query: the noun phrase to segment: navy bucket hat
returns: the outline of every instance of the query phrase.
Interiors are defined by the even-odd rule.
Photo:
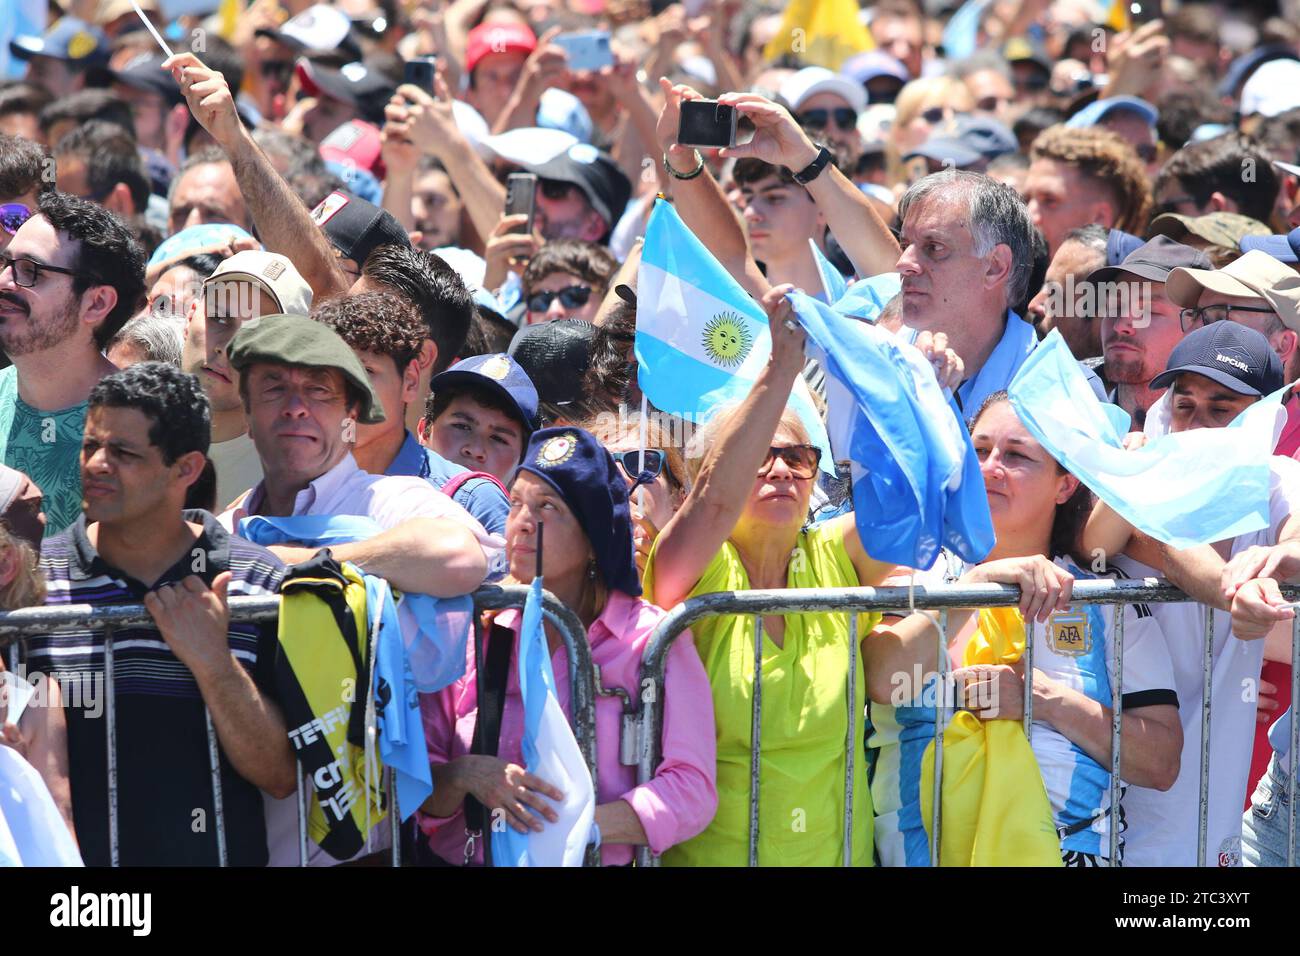
[[[635,563],[631,519],[625,480],[610,454],[591,433],[576,427],[564,426],[541,429],[533,434],[516,473],[526,471],[542,479],[558,492],[575,516],[591,544],[596,566],[607,588],[638,597],[642,591]]]

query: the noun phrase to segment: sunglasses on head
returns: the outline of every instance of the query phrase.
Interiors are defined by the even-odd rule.
[[[855,128],[857,120],[857,113],[851,108],[844,107],[832,109],[819,108],[806,110],[798,114],[798,119],[801,125],[813,129],[825,129],[832,119],[840,130],[849,131]]]
[[[767,477],[779,456],[793,477],[797,479],[809,479],[815,475],[820,462],[821,450],[814,445],[791,445],[787,446],[771,446],[763,463],[758,472],[758,477]]]
[[[8,203],[0,205],[0,228],[12,236],[32,215],[32,211],[23,203]]]
[[[558,291],[538,292],[530,296],[527,301],[527,309],[531,312],[544,312],[548,310],[552,302],[558,297],[563,307],[567,309],[575,309],[586,305],[589,300],[592,290],[589,286],[568,286]]]

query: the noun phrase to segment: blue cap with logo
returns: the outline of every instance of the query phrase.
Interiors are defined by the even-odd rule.
[[[515,409],[527,435],[534,430],[539,399],[535,386],[521,365],[504,352],[468,357],[430,379],[429,388],[435,393],[441,389],[453,389],[458,385],[472,385],[486,388],[499,394],[509,406]]]
[[[1233,321],[1223,320],[1206,325],[1187,334],[1171,353],[1166,370],[1155,377],[1150,384],[1151,389],[1161,389],[1169,386],[1182,373],[1199,374],[1239,394],[1260,396],[1270,394],[1284,385],[1284,375],[1280,360],[1264,334]]]
[[[532,436],[516,473],[527,471],[543,480],[558,492],[575,516],[591,544],[595,565],[606,587],[635,597],[642,593],[634,557],[633,536],[626,482],[610,454],[590,432],[571,426],[543,428]]]
[[[44,56],[70,62],[84,63],[88,65],[106,63],[109,56],[108,39],[99,28],[82,20],[72,17],[63,17],[42,36],[28,35],[14,37],[10,42],[10,52],[15,58],[26,60],[34,56]]]

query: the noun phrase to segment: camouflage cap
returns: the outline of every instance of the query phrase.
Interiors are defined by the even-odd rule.
[[[1251,217],[1232,212],[1218,212],[1199,216],[1189,216],[1172,213],[1166,213],[1156,217],[1148,230],[1148,239],[1161,234],[1180,240],[1191,234],[1213,245],[1237,249],[1243,236],[1269,235],[1272,231],[1267,225]]]
[[[246,367],[257,362],[266,362],[289,365],[336,368],[362,393],[362,405],[358,419],[361,424],[373,424],[385,421],[383,408],[359,359],[342,338],[329,327],[304,315],[281,314],[264,316],[245,321],[230,343],[228,353],[231,366],[242,373]]]

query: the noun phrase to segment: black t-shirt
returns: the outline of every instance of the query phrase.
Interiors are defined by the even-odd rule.
[[[121,865],[217,865],[217,828],[204,702],[191,672],[172,653],[157,629],[148,626],[117,629],[113,636],[117,797],[119,858]],[[83,858],[88,865],[110,865],[107,737],[109,726],[104,677],[104,634],[82,629],[29,639],[25,661],[29,681],[38,673],[58,676],[64,696],[74,821]],[[100,606],[142,603],[148,588],[105,563],[86,538],[84,515],[70,529],[44,542],[41,564],[49,583],[48,606],[85,603]],[[186,518],[205,527],[193,550],[158,580],[159,586],[196,574],[209,584],[220,571],[232,572],[229,596],[277,593],[284,565],[267,550],[227,533],[207,511],[187,511]],[[266,865],[267,850],[261,790],[240,776],[221,751],[220,764],[228,862],[233,865]],[[272,673],[276,643],[276,624],[231,623],[228,637],[230,649],[264,695],[274,700]]]

